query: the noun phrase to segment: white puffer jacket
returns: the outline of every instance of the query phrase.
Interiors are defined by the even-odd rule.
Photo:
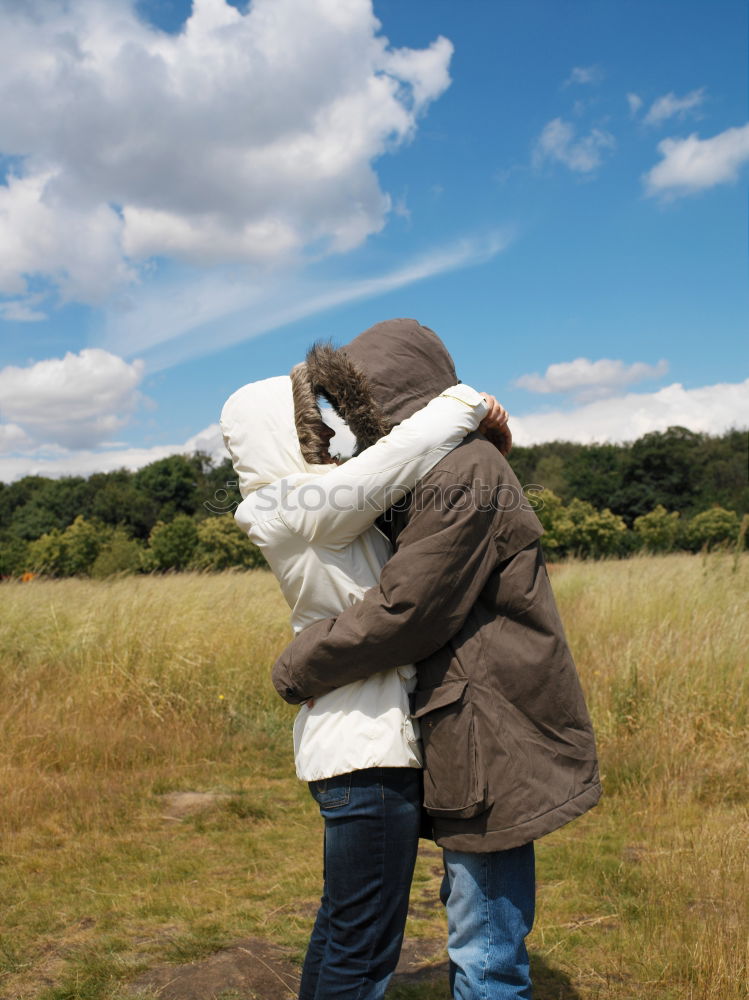
[[[381,569],[392,553],[390,543],[374,523],[379,514],[427,473],[470,432],[475,431],[488,410],[484,399],[470,387],[460,383],[444,392],[365,451],[341,465],[308,465],[302,456],[295,426],[291,379],[283,376],[245,385],[228,399],[221,414],[221,429],[238,477],[243,500],[234,516],[265,556],[292,610],[291,622],[295,633],[319,619],[338,615],[378,582]],[[421,766],[418,740],[409,717],[408,694],[415,684],[415,667],[405,664],[337,689],[318,699],[312,708],[302,705],[293,728],[297,776],[308,781],[375,766]]]

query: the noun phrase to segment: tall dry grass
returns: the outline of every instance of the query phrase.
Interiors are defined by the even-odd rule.
[[[91,1000],[115,997],[137,968],[170,958],[183,961],[247,931],[283,942],[301,953],[319,883],[319,818],[293,773],[289,731],[294,712],[277,699],[268,680],[269,667],[288,636],[288,612],[271,575],[255,573],[132,578],[107,582],[75,580],[0,585],[0,900],[0,997],[4,1000]],[[749,559],[716,556],[639,558],[623,562],[571,563],[553,569],[553,582],[596,725],[606,794],[598,809],[539,844],[539,919],[532,940],[541,1000],[738,1000],[747,996],[748,705]],[[164,817],[163,794],[181,789],[222,791],[225,796],[210,813],[177,821]],[[411,933],[443,935],[442,915],[436,910],[411,925]],[[433,865],[421,870],[417,891],[425,898],[438,890]],[[417,994],[437,1000],[445,990]]]
[[[731,1000],[749,994],[749,560],[718,553],[701,557],[677,556],[564,566],[556,575],[556,591],[583,680],[598,736],[606,796],[592,825],[607,841],[600,883],[609,888],[613,917],[604,936],[591,951],[601,968],[612,950],[620,956],[620,974],[648,984],[646,995],[670,995],[687,1000]],[[573,824],[562,836],[578,836]]]
[[[0,830],[11,831],[47,823],[84,830],[108,822],[118,822],[126,790],[142,787],[145,772],[169,785],[186,766],[229,753],[239,753],[253,743],[285,733],[290,713],[268,685],[268,670],[278,650],[289,639],[288,611],[270,575],[259,573],[129,578],[109,583],[76,579],[4,586],[0,590],[0,713],[4,751],[0,768]],[[242,739],[232,739],[241,729]]]

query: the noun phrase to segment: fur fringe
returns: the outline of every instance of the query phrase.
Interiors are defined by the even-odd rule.
[[[327,451],[327,447],[320,434],[320,425],[323,421],[309,377],[308,367],[304,362],[293,367],[290,374],[294,407],[295,424],[303,458],[308,464],[324,464]]]
[[[357,440],[357,453],[372,445],[391,429],[373,397],[367,378],[359,367],[351,361],[343,349],[337,349],[329,342],[316,342],[309,351],[306,358],[308,383],[314,398],[322,396],[345,422]]]

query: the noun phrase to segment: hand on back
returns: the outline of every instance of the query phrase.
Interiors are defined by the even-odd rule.
[[[512,445],[512,434],[509,427],[509,415],[505,409],[493,395],[481,392],[489,407],[489,411],[480,424],[478,428],[487,438],[505,456],[509,455]]]

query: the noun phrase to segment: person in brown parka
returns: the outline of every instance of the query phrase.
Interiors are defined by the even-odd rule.
[[[431,820],[434,839],[444,849],[445,871],[442,894],[447,910],[451,985],[455,1000],[531,998],[531,986],[525,938],[532,927],[535,895],[533,842],[594,807],[601,795],[593,729],[553,596],[540,545],[542,528],[505,457],[477,431],[440,461],[403,501],[390,510],[386,529],[396,547],[376,586],[336,618],[317,622],[302,631],[276,660],[273,682],[284,699],[295,704],[379,671],[414,662],[419,670],[412,715],[419,720],[424,752],[424,806]],[[361,449],[371,444],[372,425],[387,430],[457,380],[453,361],[437,334],[412,319],[397,319],[375,325],[340,349],[318,344],[306,357],[311,382],[348,424]]]

